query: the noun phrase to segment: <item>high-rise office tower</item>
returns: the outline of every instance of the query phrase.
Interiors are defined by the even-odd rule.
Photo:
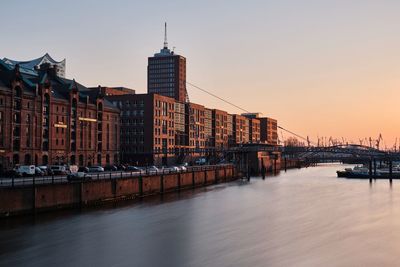
[[[167,35],[167,26],[165,22],[164,47],[152,57],[148,57],[148,93],[154,93],[173,98],[180,102],[186,102],[187,98],[186,83],[186,58],[176,54],[168,48]]]

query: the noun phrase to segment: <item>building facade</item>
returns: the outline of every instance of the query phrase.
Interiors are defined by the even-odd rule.
[[[187,120],[188,122],[186,130],[188,134],[188,138],[187,142],[189,151],[194,151],[191,156],[201,156],[205,154],[205,141],[206,143],[205,136],[205,106],[193,103],[187,103],[186,106]]]
[[[249,143],[249,120],[247,117],[240,115],[233,115],[234,127],[233,126],[234,132],[235,144],[237,145]]]
[[[213,128],[214,148],[217,150],[222,150],[227,149],[229,144],[228,141],[228,113],[224,111],[216,109],[214,109],[213,112]]]
[[[204,113],[204,134],[205,142],[206,154],[209,154],[214,147],[213,128],[213,112],[211,109],[205,108]]]
[[[250,130],[249,133],[249,137],[250,143],[256,144],[254,143],[260,143],[261,139],[260,138],[260,120],[255,118],[251,118],[250,120],[249,118],[249,126]]]
[[[168,44],[166,38],[166,27],[165,29],[165,35],[164,46],[159,53],[154,54],[154,56],[148,58],[147,77],[147,81],[148,93],[154,93],[173,98],[180,102],[186,102],[187,97],[186,84],[186,58],[176,54],[168,48]]]
[[[91,90],[74,81],[59,77],[55,68],[45,63],[36,71],[21,70],[17,64],[14,68],[0,60],[0,164],[1,169],[9,169],[18,164],[33,164],[37,165],[60,164],[97,165],[114,164],[118,163],[119,153],[119,110],[113,107],[98,90]]]
[[[120,151],[121,155],[121,162],[124,163],[144,166],[151,165],[167,165],[175,163],[175,125],[174,121],[175,115],[175,100],[171,98],[155,94],[131,94],[127,95],[115,95],[105,97],[121,110],[121,129],[120,133],[121,139],[121,147]]]
[[[175,135],[175,143],[178,148],[183,148],[187,146],[186,141],[187,137],[186,130],[186,121],[185,104],[177,101],[175,101],[174,108],[174,115]]]
[[[249,119],[249,143],[259,143],[261,142],[260,131],[260,122],[259,117],[260,119],[260,113],[243,113],[241,115]]]
[[[235,140],[234,133],[233,128],[234,130],[234,124],[233,115],[231,114],[227,114],[227,127],[228,143],[228,147],[236,145],[235,144]]]
[[[270,145],[278,145],[278,134],[277,125],[277,121],[278,120],[267,117],[262,117],[264,118],[259,118],[260,120],[260,137],[261,141]]]

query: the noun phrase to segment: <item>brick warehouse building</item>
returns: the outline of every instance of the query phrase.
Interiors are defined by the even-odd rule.
[[[213,130],[213,134],[212,132],[214,142],[213,145],[217,150],[221,150],[229,148],[228,147],[228,128],[227,119],[228,113],[225,111],[214,109],[213,112],[213,124],[212,128]]]
[[[187,143],[190,149],[195,152],[193,156],[199,156],[204,155],[205,151],[205,106],[193,103],[187,103],[186,106],[187,122],[188,120],[187,128],[188,138]]]
[[[138,165],[165,165],[175,163],[175,129],[174,125],[175,107],[175,100],[171,98],[155,94],[130,94],[126,95],[112,95],[105,97],[121,110],[121,151],[121,162]]]
[[[119,110],[106,100],[98,90],[90,90],[75,81],[62,78],[56,75],[56,67],[52,67],[48,64],[42,64],[39,70],[20,68],[18,64],[14,67],[0,60],[0,168],[4,170],[12,167],[16,164],[33,164],[37,165],[58,164],[101,165],[118,163],[119,153]]]
[[[235,144],[237,145],[242,144],[246,144],[250,142],[249,126],[250,126],[249,120],[247,117],[240,115],[235,115],[233,116],[234,128],[233,126]]]
[[[254,144],[255,143],[260,143],[261,141],[261,128],[260,113],[243,113],[241,115],[249,119],[249,142]]]
[[[260,135],[261,141],[270,145],[278,145],[278,134],[277,125],[277,121],[278,120],[267,117],[262,117],[264,118],[259,118],[260,122]]]

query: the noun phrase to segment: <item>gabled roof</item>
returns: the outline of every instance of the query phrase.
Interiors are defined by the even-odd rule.
[[[70,91],[76,88],[78,89],[80,102],[86,103],[87,96],[91,104],[96,104],[96,99],[101,96],[99,90],[89,89],[76,81],[60,77],[54,74],[52,74],[51,69],[43,70],[39,70],[33,74],[27,72],[21,71],[21,67],[11,66],[0,59],[0,87],[6,88],[10,88],[10,83],[15,77],[16,73],[18,73],[17,69],[19,68],[19,77],[24,85],[24,93],[30,94],[34,94],[37,85],[49,82],[52,90],[52,97],[63,100],[69,100]],[[116,109],[110,101],[104,99],[104,106],[112,109]]]

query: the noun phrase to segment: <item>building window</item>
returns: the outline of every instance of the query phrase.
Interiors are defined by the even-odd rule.
[[[17,97],[21,97],[22,93],[22,91],[20,87],[18,86],[16,87],[15,88],[15,96]]]

